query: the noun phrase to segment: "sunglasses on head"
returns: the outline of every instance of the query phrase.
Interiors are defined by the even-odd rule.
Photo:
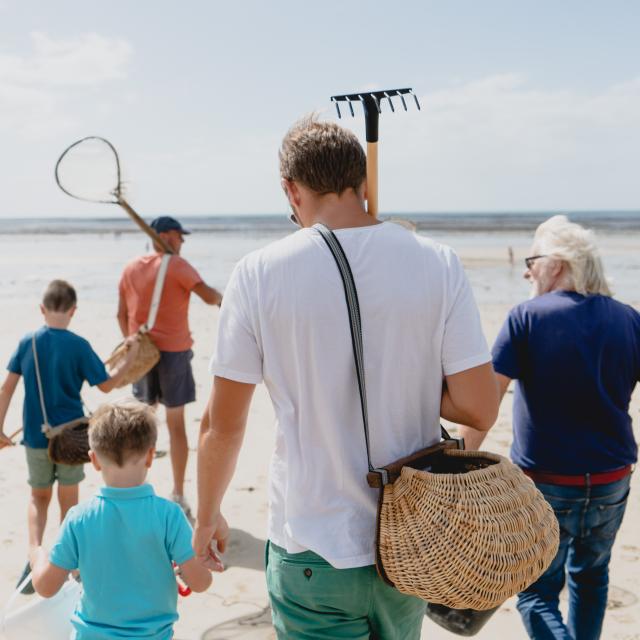
[[[524,261],[527,269],[531,269],[535,261],[536,260],[540,258],[547,257],[546,253],[543,255],[536,255],[528,257],[525,258]]]

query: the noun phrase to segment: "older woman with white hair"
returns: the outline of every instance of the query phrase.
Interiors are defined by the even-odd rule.
[[[493,347],[494,365],[503,395],[512,379],[516,380],[513,410],[514,437],[511,452],[512,459],[530,476],[552,506],[560,523],[561,537],[558,554],[546,573],[518,597],[518,608],[531,639],[592,640],[600,637],[607,599],[609,558],[616,534],[622,522],[629,490],[630,475],[638,454],[629,411],[630,396],[640,377],[640,313],[613,299],[592,232],[557,215],[538,226],[524,275],[532,284],[532,298],[511,310]],[[569,611],[566,624],[558,608],[558,597],[568,575]]]

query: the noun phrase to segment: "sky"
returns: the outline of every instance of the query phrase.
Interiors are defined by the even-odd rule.
[[[141,215],[277,213],[287,210],[279,182],[277,154],[281,138],[293,121],[314,110],[323,118],[337,120],[329,96],[367,90],[413,86],[423,110],[385,112],[380,121],[380,212],[555,211],[640,209],[640,3],[634,0],[419,0],[408,2],[329,0],[317,4],[298,1],[136,0],[0,0],[0,217],[121,215],[115,206],[74,201],[58,189],[52,175],[57,158],[68,145],[89,134],[107,137],[119,151],[129,201]],[[341,120],[364,140],[363,116]]]

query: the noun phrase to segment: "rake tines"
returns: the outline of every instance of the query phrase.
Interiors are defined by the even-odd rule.
[[[413,92],[412,88],[402,88],[400,89],[384,90],[331,96],[331,100],[336,106],[338,117],[342,118],[339,102],[346,102],[349,108],[352,117],[355,117],[353,102],[362,102],[365,117],[367,149],[367,197],[368,211],[373,216],[377,215],[377,157],[378,125],[379,117],[382,113],[382,102],[387,99],[391,112],[396,113],[392,97],[399,97],[404,110],[408,111],[405,95],[413,96],[418,111],[421,107],[417,97]]]
[[[392,98],[399,97],[404,110],[408,111],[407,103],[404,96],[409,95],[413,97],[418,110],[421,109],[419,101],[412,88],[400,88],[402,89],[383,90],[331,96],[331,101],[335,103],[338,117],[342,118],[339,102],[347,102],[352,117],[356,117],[353,107],[353,102],[362,102],[366,117],[373,108],[379,115],[382,114],[382,101],[386,99],[389,105],[391,112],[395,112],[395,107]],[[374,142],[378,139],[370,139],[367,137],[367,142]]]

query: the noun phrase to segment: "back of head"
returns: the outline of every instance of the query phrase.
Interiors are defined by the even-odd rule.
[[[121,468],[130,458],[139,458],[147,453],[151,447],[155,446],[157,438],[157,429],[154,413],[147,405],[133,401],[102,405],[92,416],[90,420],[89,439],[90,447],[99,457],[109,460]]]
[[[47,287],[43,295],[42,304],[47,311],[64,313],[68,311],[77,304],[77,298],[75,289],[67,282],[63,280],[53,280]]]
[[[279,154],[281,178],[298,182],[321,195],[332,193],[342,194],[348,188],[356,190],[361,186],[366,176],[366,157],[363,149],[356,136],[350,131],[330,122],[320,122],[312,115],[297,122],[285,135]]]
[[[563,261],[568,266],[568,275],[572,288],[581,295],[598,294],[611,297],[612,293],[604,273],[604,269],[597,246],[594,232],[568,220],[565,215],[557,215],[547,220],[538,227],[535,234],[534,243],[537,252],[542,255],[547,255]]]

